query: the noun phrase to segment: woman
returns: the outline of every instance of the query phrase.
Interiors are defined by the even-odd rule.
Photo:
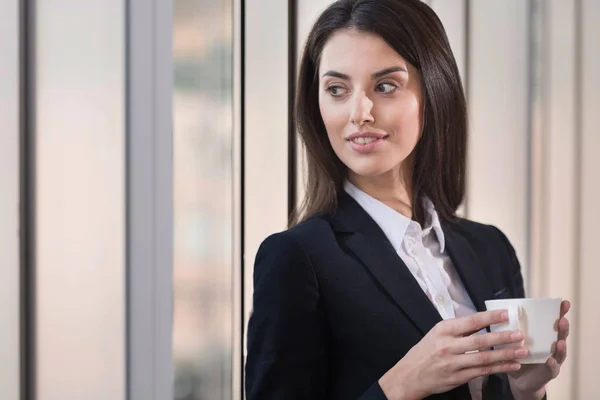
[[[557,376],[566,355],[568,301],[563,303],[555,353],[545,365],[519,365],[518,360],[528,354],[525,348],[490,350],[494,345],[521,342],[522,332],[488,333],[485,327],[508,320],[505,312],[485,312],[484,300],[525,296],[519,262],[506,237],[496,228],[457,218],[455,213],[464,196],[467,122],[465,101],[457,67],[441,22],[428,6],[417,0],[338,0],[323,13],[312,28],[300,65],[297,104],[297,123],[308,154],[308,183],[305,204],[289,230],[267,238],[260,248],[255,263],[253,313],[249,322],[246,388],[247,400],[282,399],[418,399],[428,397],[443,399],[542,399],[547,382]]]

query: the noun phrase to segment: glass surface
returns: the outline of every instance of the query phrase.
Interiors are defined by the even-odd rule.
[[[0,40],[0,69],[4,78],[0,81],[0,121],[2,121],[2,130],[0,134],[0,298],[0,397],[7,400],[17,400],[20,396],[19,390],[20,376],[20,353],[19,349],[20,339],[20,267],[19,244],[19,176],[20,171],[19,138],[19,2],[15,0],[0,1],[0,26],[4,27]]]
[[[233,156],[233,87],[232,78],[233,56],[233,0],[174,0],[174,91],[173,95],[174,121],[174,294],[173,360],[175,373],[174,400],[207,400],[231,398],[231,380],[233,301],[232,291],[233,245],[233,178],[232,174]]]
[[[125,162],[126,125],[125,110],[125,3],[121,0],[103,0],[101,8],[97,3],[74,0],[40,0],[35,2],[35,104],[34,111],[36,152],[35,171],[35,247],[36,269],[35,274],[36,400],[74,399],[97,400],[124,400],[126,396],[126,311]]]

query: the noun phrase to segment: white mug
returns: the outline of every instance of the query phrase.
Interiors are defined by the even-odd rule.
[[[501,324],[491,325],[489,329],[493,332],[513,330],[519,330],[523,332],[525,337],[523,342],[505,345],[495,346],[495,349],[524,346],[529,350],[529,354],[526,358],[517,360],[520,364],[534,364],[545,363],[552,354],[552,344],[558,340],[557,324],[560,314],[561,298],[526,298],[524,299],[502,299],[485,301],[487,310],[507,310],[509,315],[509,322]]]

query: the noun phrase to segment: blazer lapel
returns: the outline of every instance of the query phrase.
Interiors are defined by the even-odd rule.
[[[412,321],[424,335],[442,319],[437,311],[377,224],[372,219],[350,196],[343,194],[336,212],[332,218],[333,227],[338,232],[345,232],[351,234],[345,242],[348,247],[368,269],[381,287]]]
[[[486,311],[485,300],[494,298],[494,291],[488,279],[483,271],[484,266],[480,264],[466,238],[461,234],[456,225],[444,223],[443,229],[446,240],[446,248],[455,268],[474,304],[478,311]]]

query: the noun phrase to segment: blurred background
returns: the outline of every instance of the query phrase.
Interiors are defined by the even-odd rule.
[[[2,400],[106,399],[242,400],[245,330],[251,306],[253,260],[259,244],[268,234],[285,229],[290,210],[302,199],[305,173],[304,155],[290,118],[297,62],[312,23],[331,0],[105,0],[101,3],[70,0],[4,0],[0,5],[0,233],[0,390]],[[465,85],[470,111],[468,195],[459,213],[474,220],[494,224],[505,232],[518,252],[530,297],[561,297],[572,301],[569,359],[549,389],[551,399],[600,399],[595,365],[600,355],[600,313],[595,296],[600,275],[595,249],[600,223],[600,132],[600,0],[428,0],[446,28]]]

